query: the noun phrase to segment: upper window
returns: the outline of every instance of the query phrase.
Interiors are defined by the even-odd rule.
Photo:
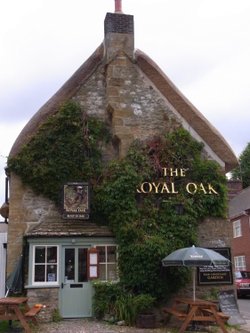
[[[44,245],[38,245],[34,246],[33,259],[33,275],[32,282],[35,284],[58,284],[58,246]]]
[[[235,269],[236,271],[245,270],[246,270],[246,265],[245,256],[236,256],[234,257]]]
[[[239,220],[237,220],[233,222],[233,237],[235,238],[240,237],[242,236],[241,225],[241,221]]]
[[[117,258],[117,246],[103,245],[105,246],[97,246],[96,249],[98,250],[99,258],[99,279],[103,281],[114,281],[118,280]]]

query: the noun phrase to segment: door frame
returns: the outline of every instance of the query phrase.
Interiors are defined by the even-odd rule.
[[[79,249],[87,249],[86,258],[86,275],[87,273],[87,260],[89,245],[73,244],[68,244],[66,245],[62,245],[61,250],[61,261],[60,276],[59,307],[61,314],[63,318],[75,318],[92,317],[92,300],[93,290],[92,285],[87,275],[86,281],[78,282],[79,264]],[[66,249],[74,249],[74,280],[65,281],[65,253]],[[68,303],[64,303],[66,298],[67,302]],[[69,308],[68,311],[66,304]]]

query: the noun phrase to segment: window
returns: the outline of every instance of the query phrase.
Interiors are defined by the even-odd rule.
[[[246,270],[246,265],[245,256],[235,256],[234,258],[235,270],[237,271],[242,270]]]
[[[102,246],[97,246],[96,249],[98,250],[99,258],[99,279],[103,281],[114,281],[118,280],[117,261],[117,246],[111,246],[106,245]]]
[[[58,246],[43,245],[34,246],[33,259],[33,277],[32,282],[35,284],[58,284]]]
[[[233,237],[236,238],[242,236],[241,225],[241,221],[239,220],[237,220],[233,222]]]

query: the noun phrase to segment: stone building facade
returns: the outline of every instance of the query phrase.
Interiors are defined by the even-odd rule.
[[[29,142],[30,138],[35,136],[40,125],[46,122],[47,118],[57,112],[59,105],[68,100],[76,101],[88,115],[92,115],[109,123],[112,133],[112,142],[103,152],[105,159],[110,160],[125,156],[129,146],[136,139],[144,139],[165,133],[176,127],[182,126],[198,141],[204,143],[204,153],[208,158],[216,161],[225,173],[237,165],[237,159],[229,146],[221,135],[195,107],[189,102],[155,63],[145,53],[134,49],[134,29],[133,16],[117,12],[107,13],[104,24],[104,41],[62,87],[29,121],[16,140],[10,152],[10,157],[16,156],[24,144]],[[32,303],[45,303],[49,309],[58,308],[63,317],[72,317],[91,316],[91,288],[86,277],[80,286],[81,298],[86,300],[84,305],[80,299],[76,309],[69,299],[78,297],[80,283],[65,281],[66,262],[71,255],[77,261],[81,256],[87,261],[87,248],[99,248],[105,258],[108,252],[116,263],[115,240],[111,231],[106,227],[97,226],[90,222],[82,224],[78,221],[62,221],[60,213],[50,199],[37,195],[28,187],[24,185],[19,177],[12,173],[10,177],[10,203],[8,241],[8,273],[12,272],[18,257],[24,252],[26,256],[26,273],[25,288]],[[201,223],[199,234],[199,245],[210,247],[230,247],[231,229],[227,220],[211,219]],[[49,251],[51,255],[51,262],[45,263],[51,271],[49,284],[35,281],[34,272],[39,263],[38,256],[48,256]],[[65,299],[70,303],[65,307]],[[79,304],[84,310],[79,312]]]

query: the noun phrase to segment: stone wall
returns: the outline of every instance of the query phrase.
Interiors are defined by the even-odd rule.
[[[59,288],[37,288],[35,289],[29,289],[27,292],[27,296],[29,299],[29,305],[32,306],[36,304],[41,304],[44,306],[41,310],[38,315],[38,319],[43,322],[47,322],[52,321],[53,317],[53,316],[58,309],[59,303]]]
[[[199,222],[198,231],[198,242],[199,246],[204,247],[230,247],[233,234],[232,227],[230,222],[228,219],[212,218],[208,217],[201,222]]]
[[[49,216],[54,215],[58,215],[55,205],[49,200],[41,196],[37,196],[29,187],[24,186],[19,177],[14,174],[11,174],[10,183],[10,210],[8,230],[8,242],[7,265],[7,275],[12,272],[19,257],[24,252],[24,235],[31,227],[45,220]]]

